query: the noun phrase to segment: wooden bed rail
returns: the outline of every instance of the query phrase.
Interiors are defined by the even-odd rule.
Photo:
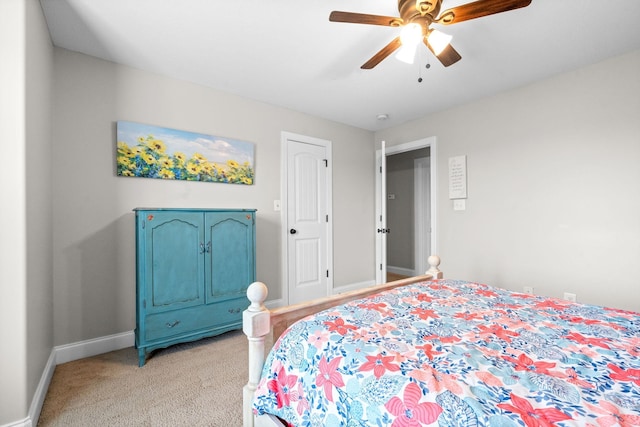
[[[272,342],[280,336],[282,332],[297,320],[319,311],[390,289],[422,281],[442,278],[443,274],[438,268],[440,261],[439,256],[431,255],[428,260],[430,267],[426,274],[377,285],[275,309],[270,311],[264,305],[268,292],[267,286],[261,282],[254,282],[247,288],[247,296],[251,304],[243,313],[243,331],[247,336],[248,340],[249,376],[248,382],[243,389],[243,427],[254,427],[255,420],[252,409],[254,394],[260,379],[265,357],[265,343],[269,337]],[[280,425],[267,423],[260,425]]]

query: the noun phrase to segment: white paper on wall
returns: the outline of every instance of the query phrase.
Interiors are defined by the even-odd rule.
[[[466,161],[466,156],[449,157],[449,199],[463,199],[467,198],[467,184]]]

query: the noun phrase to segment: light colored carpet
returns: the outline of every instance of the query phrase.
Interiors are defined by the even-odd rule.
[[[242,426],[242,388],[247,381],[247,338],[241,331],[233,331],[220,336],[175,346],[154,352],[141,369],[137,364],[137,352],[133,347],[63,364],[56,367],[37,426],[231,426]]]

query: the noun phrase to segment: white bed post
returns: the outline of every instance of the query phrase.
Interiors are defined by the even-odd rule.
[[[429,270],[427,270],[426,274],[428,274],[432,275],[433,279],[442,279],[443,275],[442,271],[439,270],[438,266],[440,265],[441,261],[439,256],[435,255],[431,255],[428,259],[428,263],[430,266]]]
[[[268,292],[266,285],[261,282],[254,282],[247,288],[247,296],[251,303],[247,310],[243,311],[243,331],[247,336],[249,343],[249,377],[248,382],[243,389],[243,427],[254,427],[254,417],[252,409],[252,404],[257,386],[260,379],[265,357],[265,338],[270,331],[270,314],[264,305]]]

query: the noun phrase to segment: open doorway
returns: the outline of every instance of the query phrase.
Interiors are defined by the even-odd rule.
[[[387,156],[386,178],[387,182],[387,227],[389,231],[387,235],[387,281],[422,274],[426,270],[425,265],[430,249],[430,229],[429,168],[430,146],[414,150]]]
[[[420,140],[384,148],[377,151],[376,210],[376,282],[381,283],[395,279],[396,275],[407,276],[422,274],[428,269],[428,256],[437,252],[436,227],[436,137],[431,137]]]

